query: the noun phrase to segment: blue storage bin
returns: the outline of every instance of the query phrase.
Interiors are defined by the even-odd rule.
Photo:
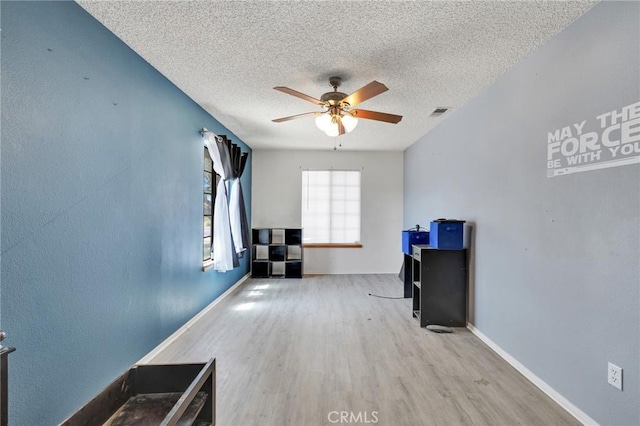
[[[464,221],[450,220],[438,220],[430,222],[430,234],[429,245],[437,249],[446,250],[463,250],[463,227]]]
[[[421,245],[419,244],[428,245],[429,243],[429,231],[402,231],[402,252],[408,255],[412,255],[412,244]]]

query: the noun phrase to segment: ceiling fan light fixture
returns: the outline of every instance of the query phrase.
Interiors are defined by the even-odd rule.
[[[330,115],[326,113],[321,113],[323,114],[318,115],[315,120],[316,126],[321,130],[326,132],[326,131],[331,124],[331,117]]]
[[[330,118],[329,124],[325,130],[324,130],[326,135],[332,137],[336,137],[340,134],[338,122],[339,118],[334,116]]]
[[[353,117],[350,113],[346,112],[341,118],[342,123],[346,131],[346,132],[350,132],[355,129],[356,125],[357,126],[358,122],[357,118]]]
[[[340,116],[335,109],[334,109],[325,114],[324,115],[328,118],[323,119],[323,122],[326,123],[326,128],[322,129],[327,136],[335,137],[340,135]]]
[[[315,122],[317,127],[331,137],[336,137],[353,131],[357,125],[359,118],[397,124],[401,120],[402,116],[380,112],[360,109],[350,109],[353,107],[388,90],[386,86],[374,80],[349,95],[338,91],[341,81],[340,77],[330,77],[330,83],[334,91],[325,93],[318,99],[284,86],[276,86],[274,89],[301,99],[321,107],[323,111],[309,112],[271,120],[278,123],[304,117],[315,116]]]

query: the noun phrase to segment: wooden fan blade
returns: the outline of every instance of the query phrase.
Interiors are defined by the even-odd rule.
[[[391,114],[373,111],[367,110],[358,109],[349,111],[354,117],[359,118],[368,119],[386,122],[396,124],[401,121],[402,117],[403,116]]]
[[[274,87],[274,89],[282,92],[299,98],[315,104],[317,105],[324,106],[326,102],[323,102],[318,99],[314,98],[310,96],[294,90],[286,87],[278,86],[279,87]]]
[[[389,89],[383,84],[376,81],[371,82],[345,98],[340,102],[346,102],[352,107],[367,100],[384,92]]]
[[[276,123],[288,121],[299,118],[312,115],[318,115],[322,113],[320,112],[306,112],[308,113],[304,113],[291,116],[284,117],[276,119],[271,120]]]

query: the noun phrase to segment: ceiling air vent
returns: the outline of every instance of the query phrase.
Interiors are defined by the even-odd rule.
[[[440,116],[447,112],[450,108],[446,107],[438,107],[432,112],[431,116]]]

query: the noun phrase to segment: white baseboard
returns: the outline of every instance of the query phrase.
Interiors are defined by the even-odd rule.
[[[245,281],[250,277],[250,273],[248,273],[237,281],[237,282],[223,293],[181,327],[142,358],[135,364],[147,364],[162,351],[168,347],[172,343],[180,336],[187,331],[201,318],[210,311],[213,307],[230,294]]]
[[[476,336],[524,376],[532,383],[563,408],[570,414],[580,422],[585,425],[598,425],[598,423],[555,390],[526,367],[485,335],[469,322],[466,327]]]

